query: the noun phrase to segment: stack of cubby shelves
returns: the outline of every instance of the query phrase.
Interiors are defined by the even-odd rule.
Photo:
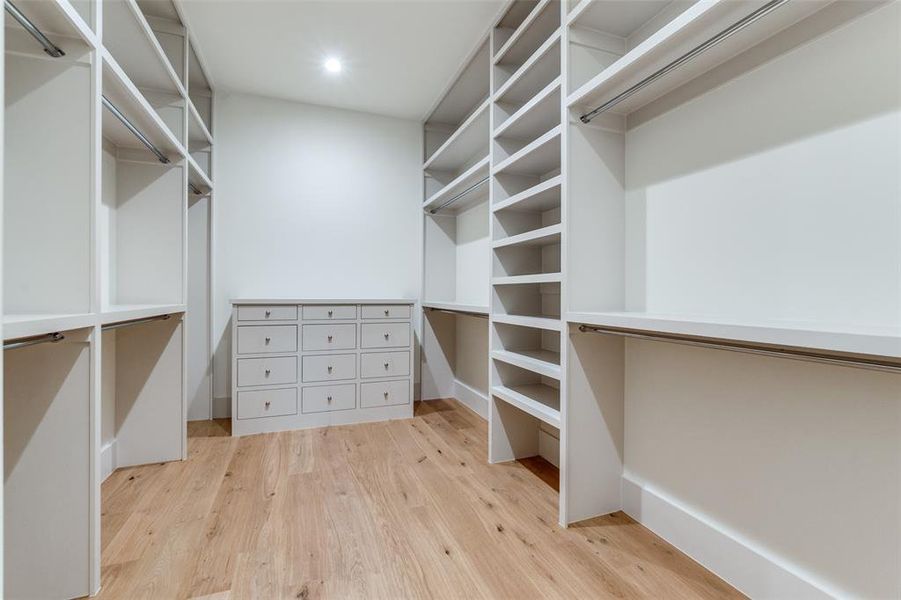
[[[189,204],[211,195],[212,92],[176,7],[168,1],[120,0],[105,1],[21,0],[8,4],[63,52],[48,51],[11,15],[5,23],[5,146],[3,284],[5,463],[5,596],[10,597],[77,597],[96,593],[100,584],[100,483],[116,467],[183,459],[186,455],[185,398],[185,317],[187,302]]]
[[[490,462],[499,462],[538,455],[559,466],[561,371],[562,224],[561,99],[561,3],[556,1],[542,0],[535,2],[514,2],[494,27],[491,36],[492,60],[491,237],[490,368]]]
[[[487,327],[489,263],[488,183],[489,179],[490,68],[489,41],[485,38],[454,79],[424,123],[424,217],[423,340],[422,345],[423,365],[420,396],[424,399],[455,397],[485,417],[487,404]]]

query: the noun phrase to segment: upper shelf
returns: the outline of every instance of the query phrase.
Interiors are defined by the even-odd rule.
[[[17,339],[89,327],[93,327],[97,320],[93,313],[77,313],[73,314],[8,314],[3,316],[3,336],[5,340]]]
[[[693,4],[568,96],[566,102],[568,106],[588,110],[601,105],[708,40],[766,4],[766,0],[711,0]],[[799,21],[824,8],[831,0],[809,0],[798,2],[789,1],[641,89],[608,111],[617,114],[629,114]]]
[[[446,172],[457,172],[484,148],[487,150],[489,125],[489,109],[490,103],[487,99],[470,115],[432,155],[424,164],[423,169],[428,170]]]
[[[103,44],[137,87],[184,97],[187,93],[152,29],[137,4],[134,0],[108,0],[103,3]]]
[[[488,176],[490,157],[486,156],[431,196],[426,201],[423,205],[425,212],[436,210],[452,199],[474,186]],[[447,206],[447,213],[454,213],[459,212],[485,199],[485,194],[476,190],[472,191],[451,204]]]
[[[186,155],[185,150],[139,90],[134,85],[109,52],[103,49],[102,54],[103,70],[102,83],[103,93],[120,112],[145,136],[173,162]],[[103,137],[120,147],[144,149],[144,145],[117,119],[107,110],[103,110]]]
[[[177,160],[187,154],[174,135],[108,52],[103,49],[103,94],[137,129],[172,161]],[[107,110],[103,110],[103,137],[109,140],[119,147],[144,149],[144,144],[115,117]]]
[[[725,341],[851,354],[896,358],[901,358],[901,327],[858,327],[823,325],[800,321],[743,321],[686,316],[664,315],[639,312],[566,313],[566,320],[571,323],[608,327],[642,333],[659,333],[718,341]]]
[[[494,167],[495,174],[504,172],[525,175],[540,176],[560,168],[561,140],[561,126],[558,125]]]
[[[520,64],[560,26],[560,10],[559,3],[553,0],[540,0],[500,48],[493,59],[494,64],[509,64],[516,65]]]
[[[80,38],[91,47],[97,47],[97,38],[84,18],[68,0],[16,0],[15,5],[24,16],[53,41],[53,36],[60,36],[74,38]],[[5,21],[5,27],[20,27],[10,15],[6,12]]]

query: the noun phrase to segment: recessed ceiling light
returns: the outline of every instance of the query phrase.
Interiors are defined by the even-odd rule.
[[[324,65],[327,72],[333,73],[337,73],[341,72],[342,68],[341,62],[336,58],[332,57],[325,60]]]

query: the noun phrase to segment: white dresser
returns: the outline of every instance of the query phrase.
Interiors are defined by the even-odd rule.
[[[232,435],[238,435],[413,417],[413,300],[393,299],[370,300],[356,299],[233,299],[232,307]]]

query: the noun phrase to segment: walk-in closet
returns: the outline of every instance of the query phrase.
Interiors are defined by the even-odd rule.
[[[12,599],[479,598],[901,598],[901,0],[489,0],[448,2],[261,0],[5,0],[2,133],[2,539],[0,596]]]

